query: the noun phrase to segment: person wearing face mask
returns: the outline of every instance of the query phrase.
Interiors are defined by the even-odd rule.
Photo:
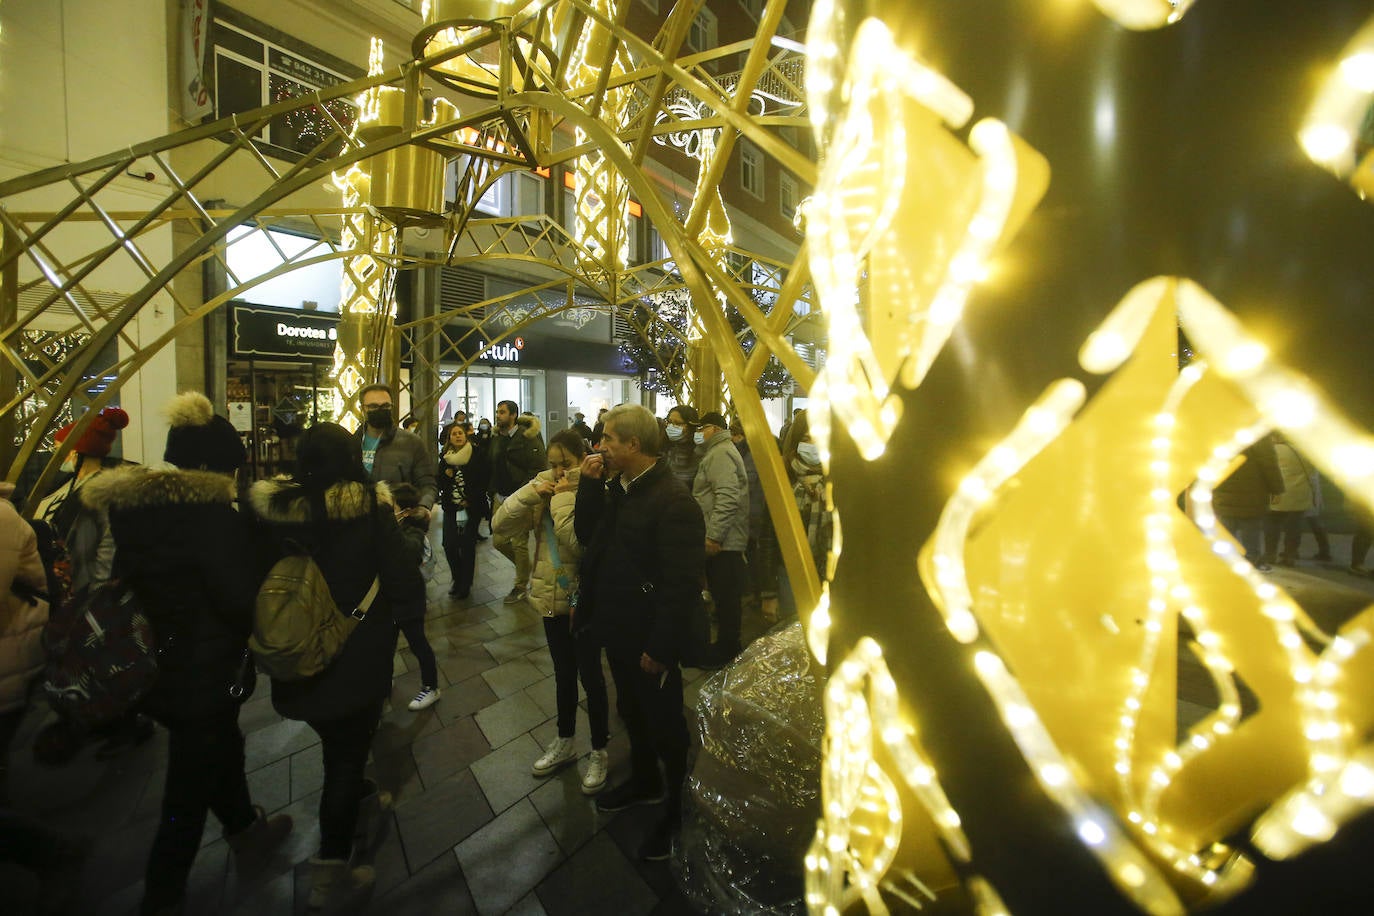
[[[396,427],[394,408],[394,394],[388,385],[372,384],[363,388],[358,395],[366,423],[353,435],[361,450],[363,464],[372,482],[409,483],[419,491],[419,505],[408,512],[414,517],[427,522],[437,497],[437,489],[431,456],[418,435]]]
[[[664,431],[667,440],[663,452],[671,472],[690,492],[696,475],[699,457],[694,438],[699,415],[696,409],[689,405],[677,405],[669,411]]]
[[[705,560],[706,579],[716,607],[717,637],[702,664],[711,668],[727,665],[740,651],[741,604],[746,585],[747,569],[743,555],[748,543],[750,496],[747,474],[742,457],[731,439],[728,424],[720,413],[712,411],[701,416],[694,438],[700,457],[691,493],[701,508],[706,523]]]
[[[794,417],[788,439],[784,446],[783,457],[788,474],[793,483],[793,493],[806,534],[810,551],[818,573],[824,578],[827,556],[831,546],[833,517],[826,505],[825,489],[826,484],[819,448],[811,439],[808,415],[803,411]],[[797,608],[784,567],[778,563],[779,583],[779,604],[786,615],[795,615]]]

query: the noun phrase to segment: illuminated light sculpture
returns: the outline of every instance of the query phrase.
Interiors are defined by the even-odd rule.
[[[341,281],[340,322],[332,369],[334,413],[345,427],[353,430],[362,418],[355,394],[368,383],[396,378],[399,367],[399,341],[393,329],[396,312],[394,297],[395,264],[399,249],[398,230],[408,226],[441,225],[444,221],[443,156],[433,148],[406,144],[365,160],[332,177],[343,198],[342,244],[347,248],[360,248],[368,253],[345,259]],[[358,100],[360,114],[352,138],[364,146],[416,124],[441,125],[455,120],[459,112],[447,99],[435,100],[430,118],[424,116],[424,100],[415,87],[377,86],[366,91]],[[383,43],[374,37],[371,44],[369,74],[382,73]]]
[[[1374,749],[1362,742],[1374,723],[1373,607],[1325,628],[1244,560],[1211,511],[1211,493],[1249,443],[1277,427],[1353,500],[1374,502],[1374,441],[1314,383],[1280,364],[1273,344],[1247,328],[1196,281],[1144,272],[1092,304],[1093,270],[1117,281],[1151,258],[1109,259],[1119,235],[1080,240],[1098,259],[1072,259],[1089,274],[1057,276],[1056,249],[1094,191],[1112,217],[1136,227],[1103,174],[1069,174],[1050,216],[1029,212],[1044,189],[1044,162],[1007,128],[986,119],[967,136],[971,154],[952,133],[970,120],[975,100],[1011,98],[986,56],[948,78],[917,62],[916,44],[960,62],[998,21],[1012,38],[996,46],[1021,91],[1037,86],[1004,46],[1044,41],[1045,22],[1012,0],[972,12],[955,3],[924,5],[920,16],[822,0],[813,9],[808,97],[822,155],[821,178],[805,215],[818,296],[830,322],[830,359],[812,392],[813,427],[832,475],[838,534],[830,563],[834,577],[808,624],[811,649],[831,666],[822,822],[806,864],[811,912],[887,911],[908,876],[977,912],[1183,912],[1193,906],[1268,900],[1286,873],[1275,864],[1332,839],[1374,805]],[[1180,734],[1175,731],[1179,627],[1218,690],[1217,708]],[[1016,130],[1050,160],[1087,136],[1092,154],[1063,161],[1103,169],[1106,131],[1032,135],[1037,120],[1022,112]],[[1098,3],[1132,28],[1188,28],[1187,4]],[[981,287],[999,245],[1020,258],[1025,235],[1044,260],[1032,268],[1020,261]],[[1069,376],[1066,330],[1084,370],[1110,377],[1090,385]],[[1113,53],[1132,36],[1078,23]],[[1201,359],[1180,372],[1176,356],[1179,326]],[[1374,285],[1346,263],[1342,279],[1369,295]],[[1258,712],[1242,713],[1240,681],[1259,698]],[[1166,213],[1193,201],[1159,191]],[[1111,122],[1142,135],[1125,108]],[[1206,263],[1190,248],[1180,268]],[[1193,517],[1177,506],[1187,489]]]
[[[1374,102],[1374,19],[1371,19],[1346,45],[1336,66],[1332,68],[1308,110],[1298,136],[1304,150],[1314,161],[1350,183],[1363,198],[1374,192],[1374,138],[1369,120],[1369,113]]]

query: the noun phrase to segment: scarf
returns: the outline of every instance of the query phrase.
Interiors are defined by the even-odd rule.
[[[472,442],[467,442],[462,448],[456,451],[446,449],[443,456],[445,462],[451,467],[460,468],[465,466],[470,460],[472,453]]]

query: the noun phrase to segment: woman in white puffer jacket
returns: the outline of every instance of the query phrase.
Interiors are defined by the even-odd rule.
[[[535,545],[527,602],[543,615],[547,641],[555,672],[558,737],[531,767],[533,775],[543,777],[578,759],[573,745],[580,679],[587,698],[592,750],[582,784],[584,794],[595,794],[604,786],[608,764],[606,748],[609,735],[608,698],[601,663],[601,647],[585,629],[579,632],[570,600],[578,586],[577,562],[582,554],[573,529],[578,472],[586,447],[576,430],[563,430],[551,438],[547,449],[548,467],[502,502],[491,523],[495,535],[519,540],[534,533]]]

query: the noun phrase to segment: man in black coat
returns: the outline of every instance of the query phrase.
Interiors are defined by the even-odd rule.
[[[515,401],[501,400],[496,411],[496,427],[489,446],[491,505],[493,515],[504,499],[529,482],[537,472],[548,467],[538,419],[531,414],[521,414]],[[494,535],[493,546],[515,565],[515,579],[512,588],[503,601],[507,604],[516,604],[524,599],[531,572],[531,562],[527,536],[512,539]]]
[[[657,420],[645,407],[623,404],[606,413],[600,451],[583,460],[576,502],[575,531],[585,548],[575,626],[591,626],[591,635],[604,643],[616,688],[618,712],[626,724],[631,747],[631,779],[599,795],[596,807],[606,813],[667,800],[667,812],[640,849],[644,859],[661,860],[670,857],[672,836],[680,824],[680,803],[689,745],[679,661],[692,614],[700,612],[700,592],[705,563],[705,523],[699,506],[658,455],[661,438]],[[659,774],[658,761],[662,760],[667,786]]]

